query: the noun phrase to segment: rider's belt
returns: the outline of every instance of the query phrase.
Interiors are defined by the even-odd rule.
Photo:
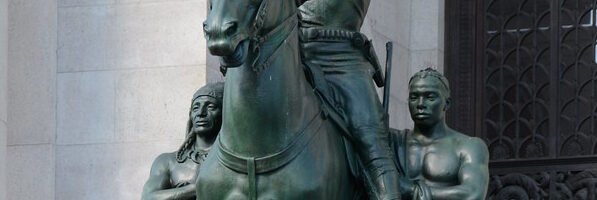
[[[378,87],[383,87],[385,84],[385,79],[374,48],[372,42],[363,34],[359,32],[335,29],[307,28],[301,28],[301,38],[302,42],[315,42],[322,41],[320,42],[331,41],[350,41],[355,48],[360,49],[363,54],[371,64],[373,67],[374,72],[373,75],[373,79]]]
[[[363,34],[359,32],[335,29],[306,28],[301,28],[302,35],[301,39],[306,42],[315,41],[351,41],[354,46],[358,48],[364,47],[367,41],[368,41],[367,37]]]
[[[277,169],[289,163],[300,154],[319,131],[323,123],[323,119],[321,119],[321,113],[317,113],[290,143],[287,147],[280,151],[271,155],[255,158],[257,157],[243,157],[235,154],[223,147],[220,140],[217,141],[217,149],[216,154],[219,162],[228,168],[238,172],[244,173],[248,175],[249,189],[249,199],[257,199],[256,175],[272,171]]]

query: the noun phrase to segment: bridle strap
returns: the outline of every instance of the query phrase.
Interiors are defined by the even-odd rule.
[[[231,37],[230,42],[233,44],[241,45],[241,42],[248,39],[253,43],[257,43],[258,39],[258,34],[261,30],[263,28],[265,17],[267,13],[268,0],[262,0],[261,3],[250,28],[246,29],[242,32],[237,33]],[[240,67],[243,63],[237,62],[228,63],[230,62],[223,62],[227,59],[221,59],[220,64],[220,69],[221,73],[225,76],[228,68],[233,68]],[[254,45],[258,48],[258,44]],[[246,53],[248,52],[243,52]]]
[[[258,36],[258,34],[261,30],[263,28],[265,17],[267,13],[268,0],[263,0],[261,3],[259,8],[252,23],[251,27],[242,32],[240,32],[232,36],[230,40],[233,44],[237,44],[244,40],[248,39],[255,40]]]
[[[288,38],[298,25],[298,18],[296,12],[291,15],[281,24],[261,37],[259,37],[259,40],[255,47],[258,49],[254,49],[254,53],[258,55],[253,62],[251,66],[254,72],[259,72],[268,67],[272,59],[276,57],[277,54],[282,46],[284,40]],[[273,52],[266,56],[261,54],[261,47],[269,44],[267,43],[271,43],[276,46]]]
[[[280,24],[266,33],[260,34],[262,30],[267,13],[269,0],[263,0],[261,3],[251,27],[245,31],[235,34],[231,39],[232,43],[239,44],[243,41],[249,39],[251,43],[250,46],[252,51],[255,56],[250,62],[253,71],[258,72],[264,69],[269,65],[271,60],[274,56],[273,55],[277,53],[282,45],[281,41],[289,37],[290,33],[298,26],[298,17],[296,11],[292,14]],[[272,39],[277,37],[275,36],[282,36],[279,40],[273,41],[280,43],[271,54],[266,57],[262,58],[261,51],[261,46],[268,43]],[[228,68],[240,67],[242,65],[232,65],[222,62],[221,63],[220,70],[225,75]]]

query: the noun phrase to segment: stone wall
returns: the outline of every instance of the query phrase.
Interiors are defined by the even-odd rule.
[[[153,159],[163,152],[175,151],[184,140],[186,122],[191,98],[195,90],[205,84],[205,46],[201,26],[205,18],[206,4],[204,0],[128,0],[118,1],[66,0],[32,1],[9,0],[9,13],[8,108],[8,179],[11,183],[8,187],[8,198],[21,200],[38,199],[140,199],[143,184],[147,180]]]
[[[8,199],[54,199],[55,168],[54,157],[56,130],[56,38],[56,0],[36,1],[8,0],[8,67],[7,71],[8,91],[8,129],[7,142],[8,146],[7,167],[8,192],[7,193]]]
[[[65,0],[58,3],[58,38],[57,105],[56,178],[56,199],[139,199],[143,184],[147,180],[152,161],[160,153],[176,150],[184,138],[191,98],[195,90],[205,83],[205,43],[201,29],[207,8],[205,1],[171,0],[144,1],[138,0],[93,2],[81,0]]]
[[[6,165],[7,145],[7,88],[7,36],[8,32],[7,19],[8,15],[7,13],[8,7],[7,0],[0,0],[0,200],[7,200],[6,170],[7,164]]]
[[[438,70],[443,71],[444,55],[444,0],[372,0],[369,11],[366,19],[361,31],[367,35],[373,40],[380,63],[385,64],[386,52],[385,43],[389,41],[393,41],[393,52],[392,59],[393,61],[389,116],[390,114],[390,127],[402,129],[407,128],[412,129],[413,124],[409,114],[407,103],[408,93],[408,82],[410,77],[416,72],[429,66],[436,66]],[[380,99],[383,91],[379,89]]]

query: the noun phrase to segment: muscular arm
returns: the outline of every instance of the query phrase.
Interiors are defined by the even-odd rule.
[[[179,188],[171,188],[173,187],[170,183],[169,161],[169,157],[174,156],[171,154],[162,154],[155,160],[152,166],[149,179],[146,183],[144,187],[142,196],[142,200],[169,200],[184,199],[191,198],[195,196],[195,183],[190,184]]]
[[[458,176],[460,184],[455,186],[447,187],[430,187],[432,196],[434,200],[445,199],[481,200],[485,198],[486,193],[489,180],[488,165],[488,151],[486,146],[483,141],[477,138],[472,138],[467,141],[463,142],[461,156],[461,165]]]

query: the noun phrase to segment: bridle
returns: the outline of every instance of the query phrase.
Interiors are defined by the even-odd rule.
[[[270,55],[264,58],[261,58],[261,46],[269,43],[268,41],[277,35],[282,35],[282,39],[286,39],[298,24],[298,18],[296,12],[292,14],[280,24],[270,31],[266,33],[261,34],[265,21],[269,6],[269,0],[262,0],[254,19],[249,28],[235,34],[230,39],[231,44],[238,44],[237,48],[233,54],[229,56],[224,56],[220,58],[220,71],[225,75],[228,68],[235,68],[240,66],[245,63],[251,63],[251,67],[253,71],[258,72],[266,68],[270,63],[270,61],[278,51],[280,44],[278,46]],[[249,50],[255,55],[250,58],[246,55],[248,50]],[[270,43],[276,42],[282,42],[277,40]]]

